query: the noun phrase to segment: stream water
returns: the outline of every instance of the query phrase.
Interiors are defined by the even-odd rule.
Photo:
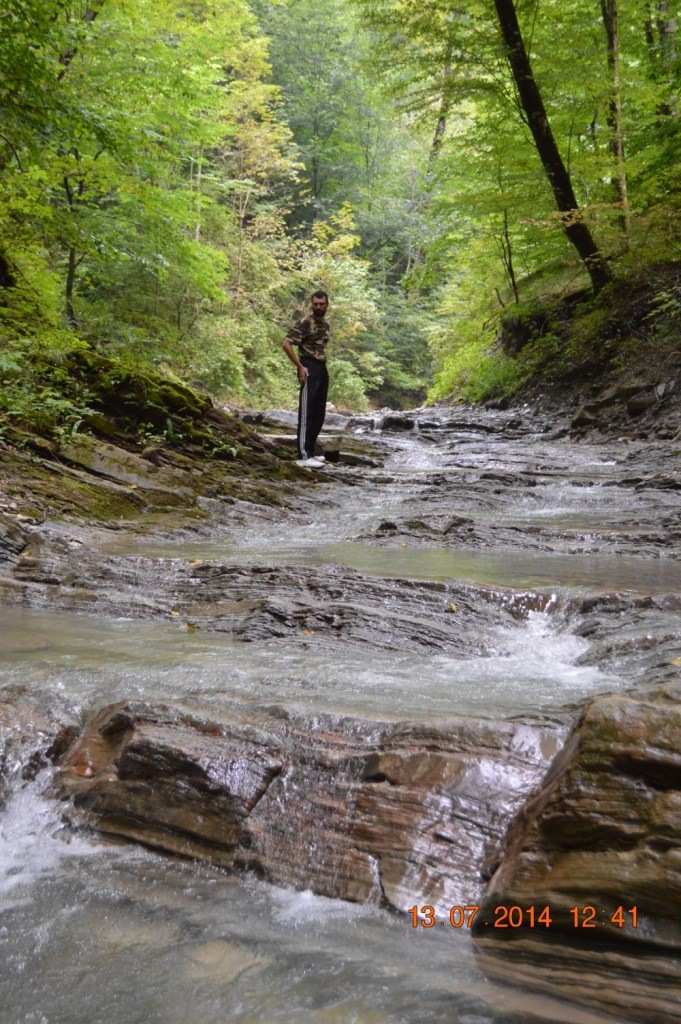
[[[512,595],[542,594],[544,608],[513,619],[492,612],[480,624],[480,652],[381,650],[344,640],[242,643],[229,633],[198,630],[181,618],[159,621],[8,607],[0,619],[0,667],[3,688],[23,686],[76,716],[99,704],[125,698],[162,699],[219,717],[233,707],[281,707],[382,720],[513,715],[553,709],[632,684],[632,670],[620,657],[596,663],[570,609],[575,595],[607,590],[639,595],[681,594],[681,562],[669,546],[648,550],[660,519],[677,515],[672,495],[623,484],[629,454],[624,447],[594,448],[462,431],[457,435],[391,441],[381,469],[339,472],[356,485],[313,483],[317,503],[295,515],[253,513],[206,538],[162,542],[115,534],[102,546],[102,555],[154,559],[171,582],[173,567],[199,560],[231,565],[300,565],[323,573],[330,564],[393,580],[457,581],[498,590],[500,605]],[[424,929],[372,905],[355,905],[282,888],[70,831],[61,821],[59,806],[43,794],[47,778],[21,782],[19,765],[10,766],[10,793],[0,817],[0,1024],[186,1024],[275,1024],[484,1024],[527,1021],[597,1022],[599,1015],[490,983],[478,972],[465,928]],[[380,531],[384,520],[401,522],[429,516],[473,516],[478,544],[452,547],[434,530]],[[630,641],[675,631],[677,614],[656,606],[627,626]],[[496,495],[482,471],[519,474],[518,484]],[[531,490],[524,487],[522,474],[532,474]]]

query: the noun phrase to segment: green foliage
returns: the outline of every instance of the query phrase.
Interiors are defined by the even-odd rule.
[[[335,354],[351,362],[375,401],[407,402],[424,393],[429,360],[424,332],[416,331],[408,346],[401,344],[400,303],[408,302],[402,280],[421,252],[428,231],[424,216],[428,146],[417,122],[397,109],[376,72],[374,40],[359,27],[354,6],[346,0],[324,0],[313,5],[307,0],[272,3],[260,0],[255,5],[262,29],[269,35],[274,80],[282,90],[283,108],[305,167],[287,222],[304,237],[299,263],[303,273],[327,287],[332,297]],[[314,256],[315,245],[323,247],[329,231],[336,239],[325,254]],[[352,223],[345,229],[343,223],[350,215]],[[321,258],[327,266],[313,266]]]
[[[80,347],[55,333],[52,337],[44,337],[39,340],[26,337],[12,338],[7,336],[4,349],[0,353],[0,423],[3,427],[3,436],[9,436],[8,427],[20,432],[34,432],[48,436],[76,433],[87,415],[91,413],[91,395],[88,388],[73,380],[65,366],[65,358]]]
[[[310,292],[320,285],[331,293],[333,397],[344,408],[419,403],[437,372],[432,396],[501,397],[543,368],[556,375],[608,365],[641,339],[671,338],[680,302],[676,283],[660,268],[681,257],[679,232],[681,131],[678,90],[681,48],[663,8],[647,27],[638,0],[619,0],[620,44],[619,91],[632,221],[626,236],[615,183],[611,114],[615,88],[600,11],[586,0],[517,5],[534,72],[586,220],[622,279],[644,281],[646,299],[633,325],[622,322],[608,295],[587,315],[584,306],[545,299],[572,295],[585,282],[555,214],[552,194],[519,108],[491,4],[474,0],[457,11],[441,0],[284,0],[232,0],[228,6],[193,0],[94,0],[89,6],[43,0],[9,0],[0,19],[0,331],[0,405],[6,424],[27,426],[31,412],[46,431],[82,429],[89,400],[68,377],[69,353],[92,348],[141,373],[158,366],[205,388],[219,400],[259,406],[296,404],[297,384],[280,346],[291,320],[307,307]],[[515,354],[498,350],[500,323],[549,308],[548,327],[530,333]],[[174,430],[161,418],[152,430]]]
[[[439,327],[437,316],[426,300],[416,295],[406,295],[401,288],[383,290],[380,306],[381,319],[377,326],[370,332],[366,342],[372,354],[380,359],[380,379],[370,385],[369,391],[372,401],[379,406],[402,407],[420,405],[425,398],[427,389],[432,379],[432,364],[428,347],[429,332],[436,332]]]
[[[364,383],[356,367],[352,363],[342,359],[334,359],[330,366],[329,401],[342,410],[367,411],[368,405],[364,388]]]
[[[459,349],[456,354],[447,361],[446,368],[436,375],[435,384],[428,397],[434,401],[450,395],[461,401],[476,403],[491,399],[501,399],[511,396],[523,381],[524,375],[517,362],[500,352],[492,352],[486,346],[484,338]]]
[[[681,263],[672,263],[632,267],[595,297],[586,288],[570,292],[561,298],[537,299],[516,307],[502,316],[497,335],[463,343],[436,380],[433,397],[442,397],[449,393],[465,400],[475,401],[517,394],[525,387],[596,381],[601,384],[613,374],[638,381],[664,381],[665,368],[678,360],[681,319]]]
[[[346,52],[347,33],[317,35],[315,44],[333,55],[321,66],[308,46],[289,68],[290,87],[285,111],[278,87],[268,82],[267,42],[245,0],[237,0],[226,8],[195,0],[110,0],[89,10],[16,0],[3,18],[0,60],[6,84],[0,97],[4,113],[0,149],[0,272],[6,264],[15,280],[1,311],[10,340],[28,336],[31,350],[38,335],[65,332],[138,368],[163,363],[226,400],[259,404],[295,404],[297,391],[279,347],[292,316],[312,287],[324,282],[332,294],[337,356],[354,367],[351,392],[364,405],[366,391],[381,379],[381,361],[364,342],[380,317],[368,262],[353,253],[359,243],[350,212],[332,200],[328,225],[319,221],[307,238],[287,234],[286,217],[306,187],[300,180],[302,164],[290,130],[297,131],[304,150],[304,131],[290,104],[296,72],[300,82],[322,70],[320,105],[334,165],[337,195],[345,175],[347,132],[354,132],[365,171],[354,175],[358,191],[375,189],[377,177],[370,172],[390,121],[370,112],[357,117],[357,49]],[[345,8],[335,4],[340,26]]]
[[[375,59],[403,108],[417,113],[442,133],[434,138],[429,180],[429,212],[433,227],[420,260],[410,270],[411,287],[438,295],[443,327],[430,332],[438,383],[433,394],[440,395],[461,376],[457,367],[474,377],[475,357],[465,358],[464,351],[479,352],[486,321],[506,305],[540,294],[539,277],[558,289],[580,285],[583,276],[565,240],[547,180],[538,159],[511,80],[492,4],[475,1],[458,12],[439,0],[424,6],[413,0],[356,0],[367,26],[383,40]],[[633,0],[619,0],[619,80],[615,84],[608,60],[607,37],[598,10],[584,0],[549,0],[541,5],[516,3],[533,68],[559,148],[571,174],[583,217],[616,267],[628,245],[642,263],[651,258],[651,219],[678,218],[681,121],[678,117],[679,49],[671,13],[666,24],[664,11],[646,27],[640,5]],[[616,89],[621,103],[629,198],[635,215],[629,238],[623,236],[623,209],[614,181],[618,169],[613,156],[612,102]],[[674,253],[673,240],[658,229],[656,259],[668,260]]]

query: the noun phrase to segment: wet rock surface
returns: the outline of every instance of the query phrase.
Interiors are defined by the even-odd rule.
[[[642,696],[635,693],[598,698],[590,703],[544,781],[513,823],[498,871],[491,882],[480,912],[478,943],[485,971],[496,977],[519,978],[530,988],[553,988],[580,1002],[631,1016],[635,1020],[662,1022],[681,1020],[681,714],[679,707],[681,684],[677,683]],[[550,907],[551,925],[537,930],[529,926],[529,913],[517,913],[520,926],[503,932],[484,926],[501,907]]]
[[[23,782],[34,778],[46,767],[59,761],[73,741],[78,732],[78,725],[63,710],[53,707],[32,692],[30,686],[18,687],[6,687],[0,691],[0,813],[3,808],[8,796],[19,781]]]
[[[51,607],[56,599],[64,610],[141,617],[179,617],[193,628],[229,633],[243,641],[277,641],[320,645],[334,640],[389,650],[456,650],[483,657],[491,649],[484,630],[490,619],[504,616],[509,622],[550,604],[550,595],[447,583],[374,577],[332,564],[322,573],[310,567],[224,565],[209,561],[116,556],[104,558],[75,534],[67,540],[60,536],[44,539],[43,533],[30,542],[16,561],[12,575],[0,582],[3,599],[37,607]],[[172,575],[172,590],[166,585]]]
[[[0,514],[0,562],[6,562],[10,560],[14,560],[23,550],[27,543],[27,538],[19,523],[10,517]]]
[[[94,716],[65,757],[55,784],[59,793],[73,801],[73,818],[105,832],[226,867],[252,870],[271,881],[353,901],[374,900],[404,912],[417,901],[454,904],[465,891],[471,901],[480,898],[484,878],[512,814],[541,778],[568,731],[563,723],[539,720],[498,723],[463,719],[441,724],[380,723],[328,716],[305,717],[274,709],[252,721],[238,715],[228,723],[195,718],[170,707],[128,703],[107,707]]]

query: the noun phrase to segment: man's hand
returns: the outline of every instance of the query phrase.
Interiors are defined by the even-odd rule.
[[[307,368],[301,364],[298,368],[297,372],[298,380],[301,386],[304,385],[308,377],[309,373]]]

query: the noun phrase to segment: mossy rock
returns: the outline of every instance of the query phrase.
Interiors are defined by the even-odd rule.
[[[212,405],[211,399],[181,382],[150,370],[139,372],[91,349],[81,349],[34,367],[46,387],[62,391],[70,419],[54,417],[44,431],[34,423],[8,426],[6,436],[19,451],[0,446],[0,460],[6,475],[7,493],[17,511],[33,518],[84,518],[97,521],[129,520],[158,513],[181,512],[182,517],[204,516],[196,504],[197,497],[231,498],[262,504],[281,504],[304,474],[291,463],[291,452],[266,440],[251,427]]]
[[[194,493],[192,475],[169,467],[161,467],[137,454],[126,451],[116,446],[85,436],[78,436],[71,439],[61,447],[61,456],[70,462],[95,474],[106,477],[129,487],[152,491],[164,492],[166,502],[172,497],[172,503],[192,498]]]
[[[175,416],[183,420],[201,419],[212,406],[211,398],[200,394],[181,382],[168,380],[162,376],[147,371],[141,372],[126,368],[121,363],[88,350],[80,350],[71,354],[68,359],[68,367],[73,376],[87,386],[92,395],[91,402],[102,411],[118,418],[124,418],[136,425],[149,424],[165,432]]]

